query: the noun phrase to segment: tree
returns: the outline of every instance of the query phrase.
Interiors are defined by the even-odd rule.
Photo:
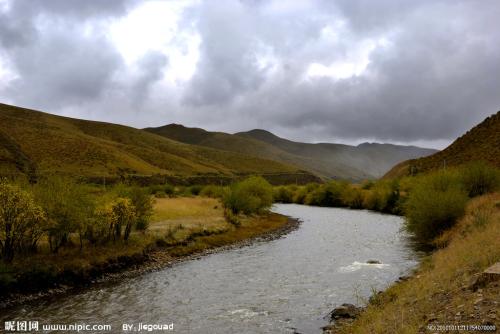
[[[40,237],[44,230],[43,224],[45,220],[45,216],[41,208],[36,205],[31,195],[27,192],[14,185],[10,185],[3,179],[0,183],[0,249],[2,257],[5,262],[12,262],[16,251],[27,247],[31,250],[36,249],[36,245]]]
[[[144,231],[148,228],[150,219],[153,214],[153,202],[151,197],[145,189],[137,187],[133,187],[130,191],[127,197],[130,199],[135,211],[136,224],[135,222],[136,229]]]
[[[259,213],[269,208],[273,203],[273,191],[272,187],[264,178],[260,177],[254,176],[237,183],[233,184],[223,198],[223,203],[224,207],[232,211],[233,215],[242,212],[246,214]]]
[[[133,223],[136,221],[135,209],[130,200],[123,198],[119,198],[112,204],[111,208],[113,225],[114,225],[114,235],[116,239],[121,237],[122,228],[124,228],[123,238],[126,242],[130,235]]]
[[[69,241],[71,233],[78,233],[80,241],[80,248],[83,248],[83,237],[94,212],[95,204],[84,186],[69,178],[59,177],[53,177],[41,180],[35,185],[34,190],[36,200],[43,208],[50,223],[50,227],[48,231],[49,243],[52,252],[57,253],[60,248],[66,245]]]

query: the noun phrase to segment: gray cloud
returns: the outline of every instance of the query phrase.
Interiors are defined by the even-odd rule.
[[[111,83],[113,74],[121,66],[121,57],[109,44],[103,36],[90,39],[81,36],[78,30],[69,29],[65,24],[59,32],[52,31],[50,35],[41,35],[35,48],[28,47],[17,49],[13,61],[16,69],[20,75],[11,85],[8,90],[9,95],[18,100],[22,100],[29,104],[51,109],[61,107],[70,104],[76,104],[101,97],[104,91]],[[74,43],[75,39],[79,42]]]
[[[133,91],[135,95],[134,100],[136,107],[142,103],[147,98],[152,85],[163,78],[162,71],[168,63],[168,58],[164,54],[157,52],[153,52],[151,51],[141,58],[138,64],[140,70],[139,74],[133,82],[132,92]]]
[[[453,139],[490,114],[500,109],[500,20],[500,6],[497,1],[443,0],[402,1],[398,0],[276,1],[205,1],[184,10],[177,32],[196,31],[201,39],[198,62],[193,76],[186,82],[171,84],[165,82],[163,74],[173,66],[168,54],[152,50],[133,65],[126,64],[105,30],[112,20],[126,15],[138,5],[135,1],[10,0],[10,10],[0,13],[0,52],[18,77],[0,92],[0,96],[22,105],[88,118],[93,118],[140,126],[151,126],[174,122],[226,131],[237,131],[259,126],[301,140],[338,140],[355,142],[362,139],[404,142],[440,142]],[[312,62],[326,65],[358,59],[366,45],[372,45],[367,68],[360,75],[338,79],[327,77],[307,77],[307,71]]]
[[[372,138],[380,140],[410,141],[452,139],[500,108],[500,96],[495,92],[500,83],[500,46],[500,25],[497,20],[500,6],[494,1],[483,1],[480,7],[469,1],[451,3],[446,1],[439,2],[363,1],[359,2],[341,1],[335,5],[316,6],[316,21],[322,24],[326,21],[345,20],[347,28],[340,40],[330,45],[318,42],[318,31],[322,26],[308,25],[304,30],[280,30],[280,21],[273,17],[256,37],[273,46],[280,45],[284,63],[300,67],[296,70],[285,71],[279,76],[271,77],[257,89],[246,90],[247,98],[227,109],[233,116],[251,115],[250,119],[269,128],[280,127],[287,129],[287,133],[315,128],[315,138]],[[321,78],[301,81],[299,75],[304,72],[306,65],[314,61],[332,62],[340,58],[360,39],[386,37],[391,45],[377,48],[370,54],[370,62],[366,72],[359,76],[340,80]],[[285,42],[289,35],[297,38],[292,48],[287,48]],[[250,65],[240,75],[252,77],[256,72]],[[222,70],[218,73],[223,76],[226,63],[219,62],[214,67]],[[286,19],[296,22],[301,19],[291,14]],[[324,56],[327,49],[331,55]]]

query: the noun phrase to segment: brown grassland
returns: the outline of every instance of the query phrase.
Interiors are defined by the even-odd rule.
[[[483,161],[487,162],[491,165],[500,168],[500,112],[495,113],[457,139],[449,146],[443,150],[430,156],[401,162],[388,171],[384,177],[388,179],[398,177],[439,169],[448,166],[458,166],[465,163],[473,161]]]

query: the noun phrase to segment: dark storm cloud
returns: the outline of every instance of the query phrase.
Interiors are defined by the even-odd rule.
[[[163,75],[162,71],[168,63],[168,58],[162,53],[150,51],[138,61],[138,66],[140,72],[133,82],[133,86],[131,90],[135,94],[133,100],[136,107],[142,103],[147,98],[152,85],[162,79]]]
[[[191,81],[189,89],[186,94],[186,102],[196,106],[210,105],[214,104],[220,106],[236,98],[239,94],[253,90],[262,82],[263,77],[256,65],[254,50],[257,46],[252,34],[254,27],[243,6],[238,2],[230,0],[216,3],[210,2],[204,2],[199,10],[198,29],[202,38],[201,51],[201,57],[197,67],[197,71]]]
[[[425,0],[417,1],[383,0],[240,1],[234,0],[202,1],[186,9],[181,17],[176,38],[182,38],[182,33],[195,31],[200,37],[199,57],[193,76],[185,82],[166,84],[163,75],[173,66],[169,55],[156,51],[144,52],[144,56],[132,65],[125,63],[106,31],[110,21],[126,15],[143,1],[11,0],[8,11],[0,12],[0,58],[4,58],[18,77],[0,91],[1,96],[19,104],[51,111],[72,110],[75,116],[102,119],[139,126],[158,126],[169,121],[227,131],[237,131],[259,126],[304,140],[325,140],[338,139],[355,141],[359,138],[398,142],[451,140],[500,108],[500,4],[495,0]],[[350,77],[308,76],[310,64],[360,64],[366,57],[369,62],[364,70]]]
[[[40,33],[36,26],[36,21],[46,16],[59,20],[57,21],[72,19],[82,20],[122,15],[126,12],[127,6],[134,2],[131,0],[88,0],[84,1],[76,0],[17,0],[8,2],[8,10],[0,14],[0,41],[3,46],[8,48],[19,45],[25,45],[30,42],[34,42]]]
[[[15,49],[13,61],[20,77],[13,81],[9,90],[11,96],[44,108],[62,107],[68,104],[79,103],[100,97],[111,81],[113,73],[121,64],[121,57],[114,49],[109,47],[107,40],[103,37],[88,38],[81,36],[79,31],[70,29],[64,25],[59,32],[52,31],[51,35],[40,35],[35,48],[28,47]],[[78,39],[78,43],[73,42]]]
[[[53,0],[49,1],[33,0],[18,0],[10,2],[7,10],[0,14],[0,43],[9,62],[15,71],[17,76],[6,89],[7,96],[14,101],[33,107],[52,110],[68,106],[81,104],[101,97],[113,84],[113,75],[123,64],[122,57],[115,49],[104,32],[100,28],[100,20],[122,15],[126,12],[126,5],[131,2],[122,0],[100,1]],[[85,26],[84,22],[91,22],[90,26]]]
[[[284,70],[278,75],[254,81],[255,85],[240,85],[230,78],[260,78],[261,73],[250,60],[247,64],[249,52],[243,47],[238,47],[238,42],[247,40],[246,30],[233,29],[230,34],[222,34],[218,24],[203,26],[203,35],[209,35],[214,32],[222,46],[210,42],[203,50],[204,61],[210,60],[210,73],[202,65],[195,77],[197,85],[192,94],[201,94],[204,103],[225,103],[237,94],[247,97],[228,107],[228,114],[238,117],[242,114],[269,128],[278,127],[299,130],[314,127],[316,138],[373,138],[381,140],[413,141],[423,139],[452,139],[500,108],[500,75],[500,24],[498,20],[500,5],[495,1],[474,2],[468,1],[429,1],[409,2],[395,1],[344,1],[319,3],[308,11],[313,20],[302,26],[304,13],[287,12],[283,17],[279,13],[266,17],[250,12],[244,22],[234,13],[224,13],[225,18],[239,27],[253,26],[253,38],[272,46],[274,54],[281,58],[283,66],[291,66],[290,70]],[[327,65],[343,56],[346,51],[364,38],[372,39],[387,38],[387,45],[377,47],[370,53],[368,69],[359,76],[337,80],[326,77],[304,79],[298,74],[303,74],[308,64],[318,61]],[[325,24],[343,21],[346,29],[335,43],[318,42],[320,31]],[[230,62],[222,57],[213,56],[210,51],[214,49],[225,54],[225,44],[239,52]],[[226,81],[230,84],[228,94],[221,96],[217,84]],[[286,42],[290,35],[293,39],[292,46]],[[237,69],[237,73],[228,73],[228,69]],[[235,68],[233,61],[240,61]]]

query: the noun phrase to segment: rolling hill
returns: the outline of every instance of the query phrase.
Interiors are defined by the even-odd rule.
[[[356,181],[371,178],[377,178],[381,176],[395,164],[406,159],[424,156],[437,152],[434,150],[409,146],[403,146],[387,144],[366,143],[356,146],[325,143],[313,144],[296,142],[281,138],[267,131],[258,129],[234,134],[219,132],[211,132],[197,128],[189,128],[175,123],[161,127],[144,129],[148,131],[181,142],[233,152],[239,152],[252,156],[279,161],[309,171],[326,179],[344,179]]]
[[[500,111],[487,118],[482,122],[457,139],[449,146],[443,150],[427,157],[405,161],[393,167],[384,177],[389,178],[404,176],[413,173],[424,172],[441,168],[444,166],[457,166],[472,161],[484,161],[500,168]]]
[[[0,104],[0,175],[8,175],[18,173],[33,175],[56,173],[75,175],[90,178],[128,176],[144,176],[161,175],[180,178],[197,177],[221,177],[228,178],[250,174],[259,174],[274,177],[283,181],[287,179],[300,182],[307,182],[318,179],[310,173],[305,172],[294,166],[241,153],[224,151],[206,147],[182,143],[145,131],[121,125],[68,118],[4,104]]]

